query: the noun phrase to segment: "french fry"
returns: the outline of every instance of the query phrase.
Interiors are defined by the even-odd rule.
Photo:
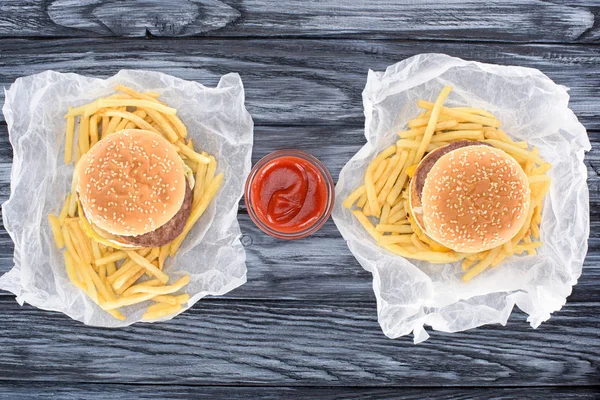
[[[343,201],[342,205],[346,208],[351,208],[356,201],[365,193],[366,193],[365,185],[361,185],[356,189]]]
[[[150,312],[163,308],[169,305],[180,304],[187,304],[190,298],[189,294],[185,294],[177,295],[178,296],[168,295],[160,295],[151,299],[154,301],[159,303],[152,305],[147,308],[147,311]],[[162,300],[166,300],[165,302],[161,302]],[[169,300],[173,298],[173,301]]]
[[[175,144],[180,150],[182,154],[199,164],[208,164],[211,162],[211,158],[204,156],[203,155],[196,152],[189,148],[186,144],[181,141],[177,141]]]
[[[545,163],[534,169],[531,173],[531,175],[535,175],[544,174],[548,172],[551,168],[552,166],[550,163],[546,162]]]
[[[132,268],[139,267],[133,260],[127,259],[114,274],[108,276],[107,281],[112,284],[118,278],[124,274],[130,272]],[[143,249],[139,251],[139,255],[145,256],[150,253],[150,249]]]
[[[223,173],[221,173],[213,179],[196,206],[193,206],[191,213],[185,225],[182,233],[171,243],[170,252],[170,256],[173,257],[189,232],[202,215],[219,188],[223,179]]]
[[[173,305],[178,304],[176,297],[171,295],[159,295],[151,299],[154,301],[160,303]]]
[[[478,275],[490,266],[492,262],[500,252],[503,246],[499,246],[489,251],[485,258],[479,262],[465,273],[462,277],[462,279],[465,283],[470,281],[473,278]]]
[[[189,275],[186,275],[171,285],[159,286],[136,285],[130,292],[132,296],[136,294],[141,293],[159,295],[165,295],[174,293],[181,289],[188,284],[190,280]]]
[[[412,129],[418,129],[416,128],[426,127],[430,121],[431,113],[408,121],[408,127]],[[443,115],[439,115],[438,121],[442,122],[447,121],[454,121],[461,122],[464,121],[460,118],[454,118],[450,116]]]
[[[88,151],[90,147],[89,130],[89,118],[84,115],[80,119],[78,135],[78,144],[80,155],[84,155]]]
[[[184,308],[180,305],[179,304],[175,305],[171,305],[167,307],[165,307],[153,312],[148,312],[143,314],[142,317],[145,320],[151,320],[158,319],[165,316],[177,313],[178,312]]]
[[[373,176],[373,180],[375,188],[375,193],[378,197],[385,184],[392,173],[397,160],[399,156],[394,155],[391,159],[383,160],[381,164],[385,164],[385,168],[382,173],[378,178],[375,173]],[[366,192],[365,195],[366,198]]]
[[[406,168],[403,171],[394,185],[388,196],[386,200],[390,205],[394,205],[398,197],[403,189],[408,177],[407,172],[407,168],[411,165],[415,164],[416,156],[416,151],[412,149],[409,153],[407,160],[405,164]]]
[[[408,157],[408,152],[403,150],[393,169],[390,175],[384,185],[381,191],[378,195],[377,199],[380,205],[383,205],[402,171],[406,169],[406,161]]]
[[[153,313],[162,309],[163,309],[179,303],[174,302],[173,304],[164,302],[158,302],[156,303],[151,305],[147,307],[146,312],[149,313]],[[153,301],[162,296],[157,296],[151,299]]]
[[[461,266],[462,270],[465,271],[472,267],[477,261],[478,260],[474,260],[466,258],[462,261]]]
[[[546,175],[542,174],[537,174],[539,175],[532,175],[528,176],[528,181],[530,185],[536,183],[546,183],[550,181],[550,177]]]
[[[495,147],[505,151],[513,156],[517,156],[526,160],[531,160],[537,164],[542,165],[546,163],[545,161],[538,156],[532,153],[513,145],[499,140],[491,139],[486,139],[485,141],[491,144]]]
[[[483,140],[483,131],[479,130],[464,130],[462,131],[454,131],[443,133],[439,133],[432,137],[431,141],[435,143],[436,142],[445,142],[468,139],[469,140]]]
[[[411,236],[413,235],[407,234],[399,234],[397,235],[389,235],[381,236],[379,240],[378,241],[378,245],[382,246],[390,244],[412,244],[412,241]]]
[[[123,296],[112,301],[107,301],[99,306],[106,311],[115,309],[123,307],[140,303],[151,299],[157,295],[150,293],[140,293],[135,295],[127,296]]]
[[[502,251],[506,254],[508,255],[512,255],[514,250],[513,251],[513,246],[511,241],[510,240],[505,243],[504,243]]]
[[[91,243],[92,253],[94,261],[98,260],[98,259],[102,258],[102,254],[100,250],[99,243],[94,240],[90,240]]]
[[[386,224],[387,219],[389,215],[390,209],[391,209],[390,205],[387,202],[383,205],[379,223],[382,224]]]
[[[70,217],[75,217],[75,214],[77,210],[77,195],[75,189],[73,189],[70,195],[69,200],[69,204],[68,211],[67,215]]]
[[[95,264],[98,265],[108,264],[114,262],[115,262],[126,259],[129,255],[124,251],[117,251],[100,258],[95,259]]]
[[[119,320],[124,321],[126,320],[126,317],[121,313],[117,310],[113,310],[115,309],[111,310],[106,310],[107,312],[115,318]]]
[[[77,254],[84,263],[91,263],[92,259],[91,250],[87,248],[86,241],[86,237],[82,235],[75,224],[70,224],[67,228],[69,231],[69,236],[72,240]]]
[[[169,278],[167,275],[145,258],[136,252],[134,251],[126,251],[129,257],[137,264],[144,268],[148,271],[158,279],[165,283],[168,282]]]
[[[440,93],[437,98],[431,109],[432,113],[422,140],[420,145],[416,153],[414,161],[411,163],[419,163],[423,156],[427,147],[430,143],[433,135],[435,131],[435,125],[437,124],[439,116],[443,108],[443,104],[449,95],[452,89],[450,86],[445,86]]]
[[[89,123],[89,127],[90,147],[91,147],[98,142],[99,138],[98,131],[98,116],[99,115],[95,114],[90,117]]]
[[[159,96],[153,96],[148,94],[149,92],[144,93],[140,93],[130,88],[123,85],[117,85],[116,90],[124,92],[135,98],[139,98],[139,99],[157,102],[163,104],[155,98]],[[187,129],[181,120],[177,115],[167,114],[166,117],[176,130],[178,135],[182,138],[187,138]]]
[[[107,272],[106,265],[102,265],[96,268],[98,268],[98,276],[104,281],[107,275]]]
[[[466,122],[478,123],[487,126],[496,127],[500,127],[500,122],[494,118],[492,118],[481,116],[467,112],[446,107],[441,106],[440,113],[450,118],[454,117]],[[429,110],[433,110],[434,104],[430,102],[422,100],[418,100],[418,106],[425,109]]]
[[[108,125],[109,127],[110,117],[104,115],[102,116],[101,129],[101,137],[104,137],[107,131]]]
[[[132,99],[129,98],[125,99],[119,99],[115,98],[111,99],[107,98],[101,98],[89,108],[91,113],[95,112],[100,108],[123,107],[135,107],[158,112],[168,115],[176,115],[176,109],[164,105],[158,102],[146,100]],[[67,116],[69,116],[68,112]]]
[[[505,258],[509,256],[508,254],[503,251],[502,251],[494,258],[495,259],[491,262],[490,267],[495,267],[501,263]],[[511,253],[510,255],[512,255]]]
[[[206,178],[207,164],[202,164],[198,163],[195,175],[195,184],[193,192],[193,197],[192,195],[193,202],[198,202],[205,188]]]
[[[126,279],[123,282],[122,277],[117,280],[114,285],[117,294],[121,295],[133,285],[144,275],[146,271],[142,268],[139,268],[136,273]]]
[[[123,296],[128,296],[134,294],[133,290],[134,291],[136,287],[140,285],[145,286],[161,286],[165,284],[160,280],[155,278],[130,286],[123,292]]]
[[[160,130],[171,143],[178,143],[179,137],[173,128],[163,114],[153,109],[147,108],[143,108],[146,112],[154,121],[160,129]],[[191,151],[187,146],[186,149]]]
[[[48,219],[57,249],[62,249],[64,246],[64,241],[59,220],[55,215],[49,213],[48,218]]]
[[[63,255],[65,263],[65,266],[69,280],[73,283],[73,285],[80,289],[80,290],[85,291],[85,287],[78,277],[74,265],[74,261],[69,251],[64,251]]]
[[[422,126],[398,133],[399,136],[404,139],[413,138],[424,134],[426,130],[426,126]],[[458,122],[455,120],[449,120],[447,121],[438,122],[435,126],[435,131],[441,131],[451,129],[457,126]]]
[[[413,233],[412,227],[409,225],[385,225],[379,224],[374,228],[379,232],[391,232],[404,234]]]
[[[356,203],[356,206],[359,208],[364,208],[367,201],[366,188],[365,189],[365,193],[362,195],[361,196]]]
[[[117,121],[125,120],[130,121],[134,123],[141,129],[148,130],[160,134],[152,125],[147,122],[141,117],[135,113],[124,111],[115,111],[111,110],[105,112],[105,115],[111,117]],[[115,126],[113,130],[117,127]]]
[[[60,225],[63,225],[68,215],[69,210],[69,206],[71,199],[71,193],[68,193],[65,202],[58,217],[58,218]]]
[[[108,290],[104,283],[89,264],[86,264],[81,267],[86,270],[86,274],[88,274],[92,281],[98,293],[101,294],[104,299],[108,300],[112,300],[117,299],[112,290]]]
[[[420,240],[416,233],[413,233],[411,236],[411,241],[415,247],[421,251],[430,251],[431,249]]]
[[[111,134],[116,132],[117,125],[121,122],[122,118],[123,117],[118,116],[114,116],[110,118],[110,121],[107,127],[106,132],[103,132],[102,136],[103,138]]]
[[[453,107],[452,109],[460,111],[468,112],[468,113],[481,115],[490,118],[495,119],[495,116],[491,113],[487,111],[481,109],[469,107]]]
[[[459,123],[453,127],[445,129],[449,131],[460,130],[480,130],[484,129],[482,124],[472,123]]]
[[[365,184],[368,202],[372,215],[379,216],[380,208],[373,180],[373,172],[377,167],[379,163],[389,156],[396,152],[396,146],[392,145],[379,154],[375,158],[369,165],[365,174]]]
[[[163,270],[165,261],[168,255],[169,255],[170,245],[171,244],[166,244],[161,247],[159,257],[158,256],[159,263],[159,267],[162,271]]]
[[[73,159],[73,148],[74,138],[75,116],[68,116],[66,123],[66,134],[64,156],[64,162],[66,165],[70,164]],[[69,112],[73,109],[69,106]]]
[[[464,258],[464,254],[460,253],[449,252],[441,253],[443,252],[425,251],[411,252],[406,249],[408,248],[394,244],[382,246],[389,251],[395,254],[399,255],[403,257],[427,261],[431,263],[437,264],[444,263],[450,263],[458,261]]]
[[[126,119],[122,118],[118,125],[116,126],[115,131],[116,132],[118,132],[124,130],[129,123],[130,122]]]
[[[525,245],[533,244],[531,239],[530,236],[525,236],[523,239]],[[529,255],[535,255],[536,253],[535,248],[527,248],[526,250]],[[521,247],[517,246],[518,249],[522,249],[524,247]],[[539,242],[536,242],[536,244],[539,243],[540,246],[542,244]]]
[[[376,242],[380,242],[379,241],[383,235],[375,229],[375,228],[366,216],[359,210],[353,210],[352,212],[353,214],[358,220],[368,233],[374,238]]]
[[[64,118],[67,118],[71,116],[75,117],[75,116],[84,114],[87,110],[89,116],[97,112],[100,107],[98,107],[98,99],[91,102],[74,108],[69,107],[68,113],[64,115]],[[110,96],[105,99],[119,99],[124,97],[120,94],[115,94]]]
[[[515,252],[521,251],[533,252],[529,254],[535,254],[535,249],[541,247],[543,243],[538,241],[539,242],[533,242],[529,239],[529,243],[520,244],[516,246],[515,247]]]
[[[76,269],[79,273],[85,286],[85,290],[88,296],[97,304],[99,304],[98,293],[95,286],[90,273],[90,269],[93,272],[91,268],[87,263],[83,262],[84,263],[76,264]]]

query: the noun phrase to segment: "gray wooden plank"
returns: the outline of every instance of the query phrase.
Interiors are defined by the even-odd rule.
[[[329,220],[319,232],[309,238],[296,241],[283,241],[275,239],[261,232],[252,222],[247,214],[239,214],[238,219],[243,233],[242,242],[246,247],[247,283],[231,292],[218,298],[235,302],[246,300],[258,301],[263,300],[294,301],[328,301],[342,298],[355,301],[374,301],[371,274],[362,268],[348,249],[333,222]],[[600,255],[598,250],[600,242],[597,236],[590,240],[590,251],[584,265],[583,273],[568,299],[566,307],[575,302],[600,302]],[[13,243],[3,229],[0,233],[0,275],[8,271],[12,266]],[[10,293],[0,290],[0,297],[13,297]],[[597,233],[600,229],[600,223],[594,223]]]
[[[350,2],[339,0],[315,0],[299,2],[268,0],[236,0],[214,1],[204,0],[170,1],[108,1],[96,0],[81,2],[58,0],[43,2],[32,0],[3,0],[0,16],[0,36],[11,37],[35,36],[40,37],[103,37],[108,36],[143,37],[148,33],[161,37],[191,37],[196,36],[239,37],[349,37],[421,40],[426,39],[562,42],[578,43],[599,41],[600,33],[593,19],[598,17],[599,9],[593,1],[574,3],[559,1],[528,1],[524,0],[490,1],[482,8],[479,2],[434,0],[425,3],[405,0],[391,1]]]
[[[19,307],[11,298],[1,297],[0,305],[0,378],[7,381],[48,382],[129,383],[167,385],[219,385],[386,386],[482,386],[487,387],[597,385],[600,371],[600,317],[596,311],[600,303],[575,303],[565,308],[536,330],[530,329],[522,313],[514,313],[506,327],[495,325],[455,334],[436,333],[425,343],[415,346],[410,337],[391,340],[382,335],[377,322],[374,302],[351,302],[341,298],[336,302],[293,302],[265,301],[257,302],[201,301],[190,310],[168,323],[137,325],[122,329],[104,329],[88,327],[70,320],[62,314],[43,311],[29,306]]]
[[[243,201],[238,217],[244,236],[242,240],[247,251],[248,283],[223,297],[234,300],[249,299],[269,299],[318,301],[342,297],[354,300],[373,301],[371,275],[362,269],[348,249],[332,221],[328,221],[321,230],[309,238],[297,241],[281,241],[262,233],[252,222],[246,213]],[[342,167],[365,142],[361,127],[268,127],[256,126],[255,131],[255,147],[253,153],[254,162],[271,151],[287,147],[300,148],[313,154],[322,160],[336,179]],[[591,207],[591,234],[589,242],[589,251],[583,274],[568,301],[600,302],[600,191],[600,132],[592,132],[593,146],[585,161],[588,167]],[[11,157],[5,124],[0,126],[0,201],[6,201],[10,191],[10,165]],[[12,267],[13,246],[9,236],[0,226],[0,275]],[[0,290],[0,296],[9,294]]]
[[[575,387],[493,388],[476,387],[472,388],[457,387],[453,388],[368,387],[279,387],[261,386],[257,387],[241,386],[228,386],[138,385],[116,384],[61,383],[45,382],[41,383],[1,382],[0,387],[0,398],[15,400],[40,399],[86,399],[90,400],[165,399],[180,399],[184,398],[203,399],[214,399],[225,398],[233,400],[240,399],[324,399],[332,400],[371,399],[421,400],[426,399],[447,400],[451,399],[488,400],[512,399],[517,398],[524,400],[556,398],[571,400],[597,399],[599,387]]]
[[[571,106],[586,128],[600,130],[597,90],[600,85],[600,46],[523,45],[429,42],[404,42],[361,40],[170,40],[101,39],[27,40],[0,40],[0,86],[9,86],[18,77],[40,72],[48,69],[104,77],[112,75],[124,68],[156,70],[209,85],[216,85],[220,76],[228,72],[240,72],[245,85],[248,109],[257,125],[336,126],[345,124],[363,126],[362,92],[369,68],[381,71],[389,65],[418,53],[439,52],[469,59],[506,65],[519,65],[540,69],[558,83],[570,87]],[[0,104],[5,100],[0,90]]]

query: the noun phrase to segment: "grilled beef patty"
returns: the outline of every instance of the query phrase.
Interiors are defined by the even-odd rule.
[[[416,188],[416,192],[419,198],[421,197],[426,177],[437,161],[444,155],[459,148],[477,145],[482,145],[491,146],[487,143],[478,141],[461,140],[449,144],[433,151],[426,157],[422,161],[417,169],[415,176],[412,178],[415,180]]]
[[[120,240],[130,244],[142,247],[160,247],[170,242],[180,235],[191,212],[192,204],[192,192],[190,186],[186,184],[186,190],[183,203],[180,209],[170,221],[155,230],[142,235],[134,236],[119,236]]]

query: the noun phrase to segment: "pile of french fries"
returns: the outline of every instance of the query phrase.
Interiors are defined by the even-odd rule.
[[[540,237],[541,212],[543,200],[550,187],[550,179],[547,173],[552,165],[541,158],[536,147],[530,148],[526,141],[514,142],[500,127],[500,123],[493,114],[481,109],[465,107],[447,107],[443,105],[453,88],[445,86],[434,103],[423,100],[418,100],[418,105],[424,112],[408,122],[408,130],[398,132],[400,140],[377,155],[370,163],[364,175],[364,183],[351,193],[343,202],[344,207],[348,208],[378,244],[392,253],[408,258],[436,263],[448,263],[462,260],[463,281],[467,282],[488,268],[497,266],[506,258],[513,255],[526,253],[533,255],[542,244]],[[518,162],[528,176],[531,198],[529,210],[524,225],[514,238],[501,246],[479,253],[461,253],[455,252],[434,241],[422,232],[409,211],[408,201],[410,180],[423,157],[433,150],[458,140],[473,140],[485,142],[506,152]]]
[[[216,175],[217,164],[215,158],[205,152],[196,152],[191,138],[186,140],[188,130],[176,114],[176,109],[169,107],[158,99],[159,94],[154,92],[141,93],[119,84],[116,88],[119,93],[76,108],[70,108],[65,116],[67,120],[64,163],[77,162],[93,145],[106,136],[124,129],[144,129],[163,136],[175,145],[181,158],[194,174],[193,202],[191,213],[182,232],[175,240],[161,247],[129,249],[111,245],[90,234],[91,228],[80,210],[74,183],[58,216],[51,214],[48,217],[57,248],[62,249],[67,273],[71,282],[104,310],[119,320],[127,318],[117,309],[147,301],[152,301],[142,319],[153,320],[179,312],[190,298],[189,294],[175,294],[189,283],[189,275],[169,284],[170,276],[163,270],[167,257],[174,257],[189,232],[205,211],[223,181],[223,173]]]

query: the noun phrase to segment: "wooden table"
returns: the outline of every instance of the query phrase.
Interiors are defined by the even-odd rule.
[[[359,266],[331,221],[309,239],[286,242],[267,237],[253,225],[241,203],[239,217],[247,254],[248,284],[222,297],[205,299],[170,323],[140,324],[121,330],[91,328],[62,315],[16,304],[13,295],[0,291],[0,399],[29,398],[36,394],[59,398],[148,398],[215,397],[349,398],[353,397],[460,398],[597,398],[600,387],[600,154],[600,5],[597,0],[580,0],[570,7],[560,1],[489,1],[485,3],[435,0],[419,6],[419,2],[355,2],[334,0],[291,2],[267,0],[111,1],[89,0],[79,7],[72,1],[0,0],[0,86],[8,87],[16,78],[50,69],[107,78],[123,68],[156,70],[212,86],[227,72],[240,72],[247,91],[247,106],[255,121],[254,161],[277,148],[296,147],[311,152],[327,165],[335,179],[348,159],[364,144],[361,94],[369,67],[375,71],[420,52],[439,52],[484,62],[537,68],[571,90],[571,107],[588,130],[594,148],[586,157],[591,201],[591,237],[583,274],[564,308],[536,330],[531,329],[524,314],[515,310],[507,326],[488,326],[457,334],[435,332],[427,342],[414,346],[410,337],[388,340],[379,329],[370,275]],[[5,121],[0,117],[0,201],[9,197],[12,153]],[[12,268],[13,244],[4,229],[0,233],[0,274]]]

